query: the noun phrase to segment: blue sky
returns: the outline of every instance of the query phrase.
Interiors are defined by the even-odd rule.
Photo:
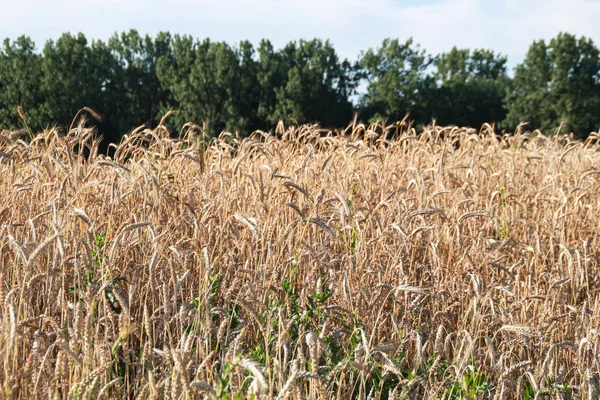
[[[0,36],[14,38],[24,33],[33,38],[40,49],[48,38],[56,39],[63,32],[83,32],[88,38],[106,39],[114,33],[134,28],[143,33],[153,35],[162,30],[216,40],[224,40],[232,44],[244,39],[257,43],[262,38],[269,38],[277,48],[294,39],[315,37],[331,40],[341,56],[354,60],[362,50],[378,46],[385,37],[404,39],[411,37],[431,53],[446,51],[455,45],[461,48],[489,48],[508,56],[511,67],[521,61],[533,39],[551,39],[560,31],[589,36],[600,46],[600,0],[338,0],[146,0],[20,0],[0,0]]]

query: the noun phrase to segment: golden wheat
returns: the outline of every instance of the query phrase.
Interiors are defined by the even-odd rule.
[[[387,126],[354,124],[341,132],[328,132],[316,126],[278,127],[274,133],[257,132],[247,139],[226,133],[207,142],[196,137],[197,127],[187,124],[181,139],[171,139],[163,121],[156,130],[139,128],[124,137],[111,158],[99,154],[94,130],[81,123],[62,134],[56,130],[43,131],[28,143],[12,132],[1,132],[0,149],[0,339],[2,398],[224,398],[232,396],[287,399],[318,398],[516,398],[520,395],[596,398],[600,379],[600,253],[596,251],[600,210],[599,135],[595,133],[582,142],[527,133],[497,136],[489,125],[476,130],[431,126],[419,132],[403,123]]]

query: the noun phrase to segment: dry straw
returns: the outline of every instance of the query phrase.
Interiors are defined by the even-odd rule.
[[[406,121],[388,126],[353,122],[345,131],[329,132],[315,126],[286,127],[282,122],[273,133],[258,132],[247,139],[230,133],[201,142],[201,127],[186,125],[183,138],[171,139],[162,119],[159,129],[138,128],[124,137],[111,158],[99,154],[97,139],[80,117],[97,114],[82,108],[68,131],[48,130],[25,142],[17,131],[0,133],[0,266],[0,384],[5,398],[156,398],[251,397],[288,399],[321,398],[442,398],[476,393],[492,398],[514,398],[529,388],[539,397],[547,393],[593,398],[597,397],[600,338],[599,258],[594,254],[600,213],[597,194],[600,187],[598,134],[583,142],[519,132],[498,137],[490,124],[477,130],[432,126],[417,131]],[[483,381],[478,389],[464,386],[474,376]]]

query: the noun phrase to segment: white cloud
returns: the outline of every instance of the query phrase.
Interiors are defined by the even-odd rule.
[[[55,38],[65,31],[85,33],[88,38],[106,39],[114,33],[135,28],[144,33],[155,34],[161,30],[231,42],[248,39],[256,43],[262,38],[268,38],[278,47],[291,40],[316,37],[331,39],[341,56],[355,59],[361,50],[377,46],[385,37],[396,37],[403,41],[411,36],[432,54],[448,50],[453,46],[491,48],[508,56],[513,63],[520,61],[532,41],[538,39],[550,39],[560,31],[589,36],[600,45],[600,29],[596,23],[600,18],[600,0],[437,0],[418,1],[386,0],[221,0],[91,0],[86,1],[66,0],[53,1],[27,0],[16,2],[0,0],[0,35],[14,38],[21,34],[29,34],[41,48],[47,38]]]

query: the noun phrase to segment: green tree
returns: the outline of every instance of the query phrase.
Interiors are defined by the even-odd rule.
[[[361,63],[364,77],[368,83],[367,92],[361,99],[362,117],[371,120],[380,119],[401,120],[407,113],[411,113],[411,119],[421,122],[429,122],[430,112],[430,106],[427,102],[432,89],[435,88],[435,80],[427,74],[427,70],[433,61],[432,57],[425,53],[418,45],[414,45],[412,38],[402,44],[396,39],[385,39],[380,47],[374,50],[370,49],[361,55]]]
[[[43,59],[36,51],[34,42],[28,37],[22,36],[13,41],[6,39],[0,52],[0,128],[13,129],[23,128],[23,124],[17,112],[17,107],[22,106],[25,112],[28,124],[34,130],[40,129],[43,125],[48,123],[41,108],[43,100],[40,90],[42,74],[41,64]]]
[[[563,122],[565,132],[573,132],[579,137],[583,137],[600,127],[600,64],[599,51],[592,41],[584,37],[578,39],[571,34],[561,33],[547,44],[543,40],[534,42],[529,49],[525,61],[516,68],[512,89],[506,99],[507,112],[506,125],[512,128],[521,122],[529,122],[531,129],[540,129],[546,132],[552,132]]]
[[[270,41],[266,40],[262,40],[259,45],[257,52],[258,59],[257,64],[257,82],[259,87],[258,102],[256,113],[261,129],[268,129],[278,122],[280,116],[275,113],[277,102],[277,89],[282,87],[286,84],[289,67],[285,61],[281,52],[276,51]]]
[[[178,128],[187,122],[205,125],[209,134],[217,134],[224,130],[249,130],[252,117],[251,107],[241,103],[241,99],[246,99],[245,90],[253,84],[252,76],[242,74],[242,64],[248,71],[252,62],[252,51],[246,43],[242,45],[242,53],[223,42],[212,42],[207,39],[201,42],[195,41],[192,37],[175,35],[171,43],[171,60],[161,55],[157,65],[157,75],[163,89],[168,93],[169,102],[163,104],[162,110],[173,107],[177,112],[172,121]]]
[[[300,123],[318,122],[325,126],[345,126],[351,118],[353,110],[349,97],[354,91],[356,87],[356,82],[353,78],[353,70],[351,64],[346,60],[341,62],[330,42],[316,39],[308,41],[291,42],[282,49],[278,58],[279,65],[275,64],[274,76],[275,106],[273,112],[268,116],[268,120],[272,125],[281,119],[293,119]],[[280,80],[283,75],[284,81]],[[286,75],[281,73],[285,71]]]
[[[506,58],[495,54],[490,50],[477,49],[473,51],[454,47],[450,52],[441,54],[434,60],[435,70],[434,76],[438,85],[431,93],[430,103],[432,116],[441,125],[454,124],[462,126],[480,127],[483,123],[502,122],[507,114],[503,103],[509,81],[506,72]]]
[[[468,49],[457,49],[455,46],[450,52],[441,54],[434,62],[436,69],[436,78],[440,79],[442,83],[461,82],[477,79],[485,79],[493,81],[502,78],[506,75],[506,57],[497,55],[492,50],[476,49],[472,51]]]
[[[257,129],[269,130],[269,127],[261,117],[258,111],[260,106],[261,98],[261,88],[259,82],[259,63],[256,58],[256,53],[252,44],[248,41],[242,41],[235,50],[237,60],[237,64],[234,70],[236,83],[233,87],[232,93],[234,97],[231,100],[239,115],[231,123],[232,127],[234,124],[242,134],[247,134]]]
[[[43,50],[42,70],[43,74],[41,85],[44,101],[42,106],[48,122],[67,126],[82,107],[89,107],[101,114],[105,114],[105,93],[110,83],[108,69],[110,65],[110,53],[105,44],[100,41],[94,41],[90,47],[84,34],[79,33],[76,37],[70,34],[63,34],[56,42],[48,41]]]
[[[122,133],[141,125],[151,127],[156,125],[161,116],[159,108],[162,103],[168,102],[167,93],[161,88],[156,69],[158,60],[162,57],[168,61],[170,56],[170,34],[163,32],[159,33],[154,40],[147,35],[142,37],[135,29],[120,35],[116,34],[108,40],[108,47],[114,59],[113,64],[109,71],[109,91],[108,96],[112,105],[110,117],[117,129]]]

